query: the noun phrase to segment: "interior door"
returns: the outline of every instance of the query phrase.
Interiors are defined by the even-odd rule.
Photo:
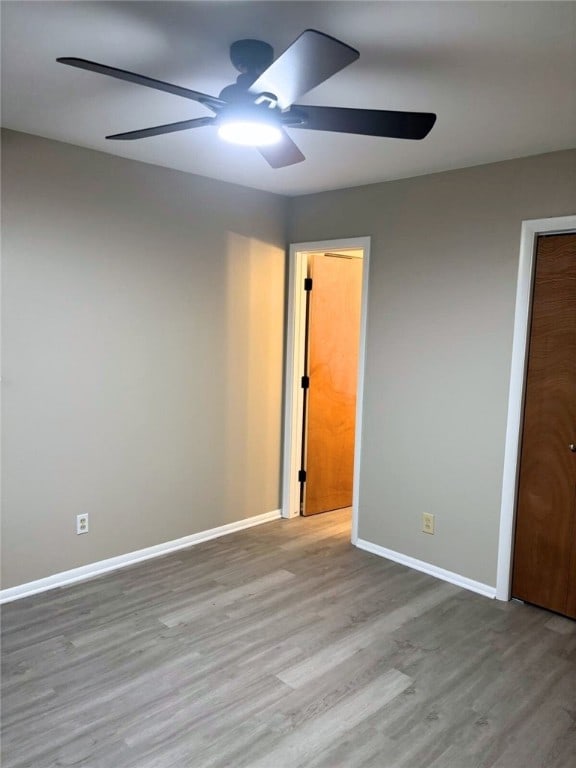
[[[576,618],[576,234],[564,234],[539,237],[537,247],[521,452],[512,589],[513,596],[560,613]]]
[[[315,253],[310,256],[309,274],[312,279],[312,288],[309,295],[308,328],[308,363],[309,385],[307,396],[305,435],[305,459],[306,479],[303,496],[303,515],[310,515],[352,505],[356,397],[361,308],[362,258]]]

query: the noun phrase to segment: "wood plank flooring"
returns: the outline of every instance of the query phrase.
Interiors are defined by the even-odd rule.
[[[527,605],[492,601],[351,547],[349,513],[342,511],[307,518],[269,523],[79,584],[6,605],[3,610],[2,761],[3,768],[52,768],[59,765],[110,768],[570,768],[576,767],[576,623]]]

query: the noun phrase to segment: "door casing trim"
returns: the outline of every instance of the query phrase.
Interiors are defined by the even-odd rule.
[[[537,237],[542,234],[558,234],[576,232],[576,215],[542,219],[522,221],[513,336],[503,474],[498,551],[496,598],[505,601],[510,600],[514,533],[524,397],[535,260]]]
[[[358,536],[359,483],[360,475],[365,356],[368,301],[369,263],[371,238],[364,236],[321,241],[305,242],[291,244],[289,248],[287,319],[286,328],[286,349],[283,456],[281,517],[290,518],[299,516],[299,484],[297,479],[301,454],[302,441],[303,391],[300,385],[301,372],[296,362],[303,359],[305,323],[305,293],[296,287],[302,285],[306,272],[306,256],[311,251],[336,251],[342,249],[361,248],[363,252],[361,311],[356,411],[352,520],[352,543],[356,543]]]

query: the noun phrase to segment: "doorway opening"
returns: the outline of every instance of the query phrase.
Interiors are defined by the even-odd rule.
[[[288,518],[352,506],[352,543],[357,540],[357,530],[362,412],[370,238],[360,237],[336,240],[300,243],[290,246],[285,399],[282,516]]]

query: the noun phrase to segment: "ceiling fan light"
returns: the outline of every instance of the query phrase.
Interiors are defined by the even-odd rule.
[[[267,146],[278,143],[281,139],[282,133],[279,126],[269,121],[261,121],[250,119],[229,119],[221,122],[218,128],[218,133],[219,137],[228,142],[248,146]]]

